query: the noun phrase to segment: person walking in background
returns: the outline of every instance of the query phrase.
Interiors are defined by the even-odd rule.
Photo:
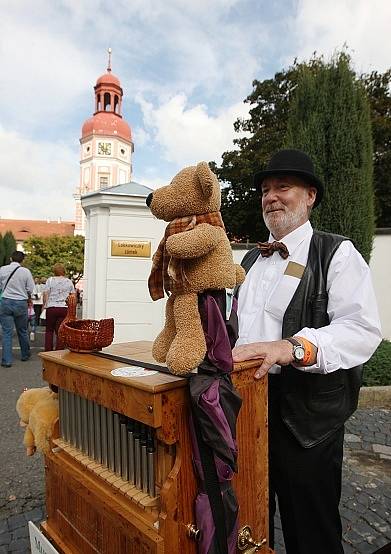
[[[36,318],[35,311],[33,303],[30,302],[28,305],[28,328],[29,338],[31,342],[35,342],[36,322]]]
[[[74,293],[74,287],[72,281],[65,276],[65,269],[64,265],[60,263],[56,263],[53,267],[54,276],[47,279],[43,292],[43,309],[47,309],[46,310],[45,351],[53,350],[54,340],[54,333],[56,336],[56,350],[60,350],[63,346],[58,336],[58,330],[67,313],[67,307],[66,300],[69,294]]]
[[[33,293],[32,298],[35,314],[35,319],[36,323],[39,323],[42,309],[43,301],[43,292],[44,284],[41,279],[36,277],[34,278],[35,284]]]
[[[27,361],[30,357],[30,347],[27,328],[28,326],[28,306],[34,287],[34,281],[30,271],[22,266],[25,256],[23,252],[15,251],[11,256],[11,263],[0,268],[0,288],[2,292],[0,303],[0,324],[2,328],[2,360],[1,365],[8,368],[12,366],[13,357],[12,354],[12,341],[13,327],[15,326],[21,351],[21,361]]]
[[[46,309],[43,309],[43,293],[46,283],[47,279],[46,277],[42,277],[39,281],[39,287],[41,291],[41,299],[40,314],[38,322],[37,320],[38,325],[42,326],[46,326]]]

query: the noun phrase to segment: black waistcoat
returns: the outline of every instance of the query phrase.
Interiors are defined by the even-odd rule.
[[[295,368],[290,365],[281,367],[281,415],[284,422],[303,447],[312,447],[324,440],[344,424],[346,420],[357,408],[359,390],[362,377],[362,366],[348,369],[340,369],[328,374],[309,373]],[[282,330],[282,338],[296,334],[304,327],[319,328],[330,324],[327,312],[328,296],[326,288],[328,267],[333,256],[339,246],[347,238],[337,235],[314,231],[310,245],[307,265],[300,282],[284,315]],[[254,248],[245,255],[242,265],[247,273],[260,254],[260,249]]]

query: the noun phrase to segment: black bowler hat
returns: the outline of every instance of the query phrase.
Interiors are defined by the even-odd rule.
[[[308,184],[316,188],[317,192],[316,199],[314,205],[315,208],[321,201],[324,191],[324,186],[322,182],[314,173],[314,166],[310,157],[302,151],[294,149],[284,149],[276,153],[270,160],[266,170],[258,172],[254,174],[254,186],[260,193],[263,180],[272,176],[293,175],[301,178]]]

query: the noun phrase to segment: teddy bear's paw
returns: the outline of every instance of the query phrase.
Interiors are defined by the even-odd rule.
[[[197,367],[204,359],[206,352],[206,346],[205,341],[197,345],[193,338],[186,340],[182,338],[181,340],[174,340],[170,348],[166,358],[166,363],[171,372],[177,375],[185,375]]]
[[[36,447],[35,446],[31,446],[26,448],[26,454],[27,456],[31,456],[35,454],[36,450]]]
[[[162,348],[160,344],[156,344],[156,340],[152,348],[152,355],[155,360],[160,363],[165,363],[168,350],[168,348]]]
[[[169,350],[174,337],[171,333],[167,333],[165,328],[156,338],[153,344],[152,350],[152,354],[155,360],[160,363],[164,363],[166,361],[166,357]]]

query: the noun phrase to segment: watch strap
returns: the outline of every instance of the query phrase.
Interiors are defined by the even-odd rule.
[[[289,341],[293,346],[300,346],[304,347],[304,345],[300,342],[294,338],[292,337],[287,337],[285,340]]]

